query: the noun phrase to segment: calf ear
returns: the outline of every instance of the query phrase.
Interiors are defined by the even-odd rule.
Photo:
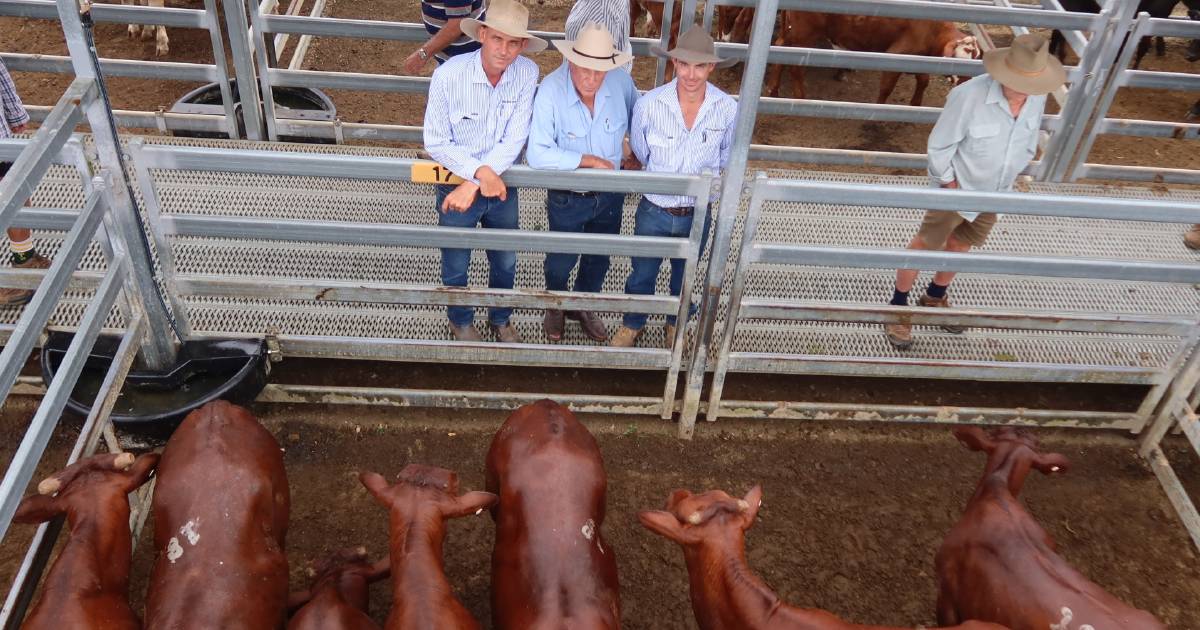
[[[489,492],[472,491],[454,499],[443,510],[443,515],[447,518],[461,517],[479,513],[495,504],[498,500],[498,496]]]
[[[743,531],[748,529],[754,524],[758,510],[761,506],[763,493],[761,485],[757,485],[750,489],[742,500],[746,506],[742,513],[743,521]]]
[[[1066,473],[1069,469],[1069,460],[1063,455],[1056,453],[1039,453],[1033,459],[1032,464],[1034,468],[1047,475]]]
[[[995,449],[995,444],[983,429],[978,426],[961,426],[954,429],[953,434],[967,449],[974,451],[983,451],[990,454]]]
[[[682,501],[692,496],[691,492],[685,489],[677,489],[671,493],[666,502],[665,509],[668,511],[674,511],[676,506]]]
[[[359,480],[366,488],[378,501],[386,506],[391,506],[388,497],[388,491],[390,487],[386,480],[382,475],[372,472],[361,472],[359,475]]]
[[[656,510],[639,511],[638,518],[644,527],[679,544],[688,544],[695,541],[695,537],[685,530],[673,514],[669,512]]]
[[[38,494],[27,497],[20,503],[14,516],[13,521],[21,523],[35,524],[45,522],[63,514],[65,510],[63,505],[59,498],[52,496]]]

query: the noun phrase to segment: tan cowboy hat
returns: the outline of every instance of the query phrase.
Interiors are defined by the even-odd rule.
[[[1010,48],[1001,48],[990,51],[983,55],[983,64],[988,74],[1003,85],[1017,91],[1031,95],[1042,95],[1050,93],[1064,84],[1066,80],[1066,73],[1060,61],[1049,53],[1049,40],[1043,36],[1035,34],[1024,34],[1015,38]]]
[[[618,68],[632,60],[633,55],[616,49],[611,33],[602,25],[595,23],[587,23],[581,30],[575,40],[556,40],[552,43],[566,59],[573,64],[587,69],[604,72]]]
[[[533,53],[544,51],[548,45],[546,41],[532,35],[528,31],[529,14],[526,7],[513,0],[491,0],[487,7],[484,21],[471,18],[462,19],[461,26],[462,31],[472,39],[478,42],[478,30],[481,25],[491,28],[512,37],[529,40],[526,52]]]
[[[651,45],[650,50],[653,54],[667,57],[694,64],[713,63],[719,68],[729,67],[737,63],[738,59],[722,59],[716,55],[714,41],[710,35],[701,26],[694,26],[678,38],[676,47],[669,51],[664,51],[660,46]]]

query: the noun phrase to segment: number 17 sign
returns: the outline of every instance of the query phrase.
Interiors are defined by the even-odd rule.
[[[447,168],[435,162],[429,161],[417,161],[412,165],[411,172],[411,181],[415,183],[432,184],[446,184],[455,185],[463,183],[463,179],[454,174]]]

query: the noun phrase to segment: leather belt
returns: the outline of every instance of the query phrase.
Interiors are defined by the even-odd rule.
[[[694,212],[694,207],[660,207],[663,211],[673,216],[680,217],[684,217],[691,216]]]
[[[590,198],[598,196],[600,193],[592,191],[582,191],[560,190],[555,190],[551,189],[553,190],[548,190],[549,193],[558,193]]]

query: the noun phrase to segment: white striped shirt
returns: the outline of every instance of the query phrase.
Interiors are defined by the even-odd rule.
[[[430,84],[424,123],[424,146],[432,158],[462,178],[478,183],[474,173],[485,164],[500,175],[507,170],[520,156],[529,135],[533,101],[539,74],[538,65],[521,55],[506,69],[497,85],[493,87],[484,72],[479,51],[453,57],[435,71]]]
[[[589,23],[599,24],[608,30],[613,37],[615,48],[620,51],[631,53],[629,4],[628,0],[577,0],[570,11],[565,24],[565,35],[568,40],[576,40],[585,25]],[[631,72],[632,62],[621,67]]]
[[[690,130],[685,125],[678,97],[676,79],[642,95],[635,106],[630,127],[630,141],[632,149],[645,171],[694,175],[707,171],[717,178],[727,165],[733,141],[737,102],[711,83],[706,84],[705,98]],[[661,207],[686,207],[695,205],[695,197],[646,194],[648,200]],[[715,180],[711,201],[717,198],[718,185]]]

